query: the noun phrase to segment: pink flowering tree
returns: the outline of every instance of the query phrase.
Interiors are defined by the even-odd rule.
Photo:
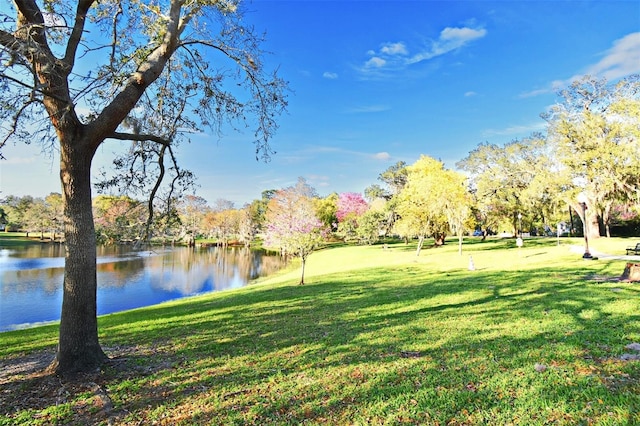
[[[339,194],[337,205],[336,218],[337,216],[339,222],[341,222],[350,216],[354,215],[357,217],[363,215],[368,209],[368,204],[361,194],[357,193],[348,192]]]
[[[298,256],[301,261],[301,278],[299,284],[303,286],[306,262],[309,255],[322,244],[326,235],[326,226],[317,218],[313,202],[314,190],[303,179],[299,179],[298,184],[278,191],[269,202],[265,218],[265,246],[279,249],[286,256]]]
[[[337,202],[337,207],[336,216],[338,220],[338,230],[337,234],[347,241],[357,239],[358,219],[367,211],[369,206],[361,194],[349,192],[339,194]]]

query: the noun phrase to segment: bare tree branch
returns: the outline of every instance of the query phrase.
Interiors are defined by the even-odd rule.
[[[106,138],[127,141],[140,141],[138,142],[149,141],[154,142],[164,146],[171,146],[171,141],[165,138],[156,135],[150,134],[124,133],[120,132],[115,132],[106,136]]]
[[[95,2],[95,0],[82,0],[78,2],[77,10],[75,16],[75,22],[65,51],[64,62],[67,67],[67,76],[71,71],[75,63],[75,59],[77,55],[77,49],[82,39],[88,10],[90,9]]]

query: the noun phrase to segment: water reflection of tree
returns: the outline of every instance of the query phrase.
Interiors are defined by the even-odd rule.
[[[168,256],[148,259],[151,275],[151,286],[165,291],[177,291],[185,295],[212,290],[221,290],[243,286],[250,280],[274,271],[282,266],[282,260],[277,256],[268,256],[244,247],[234,247],[230,248],[210,247],[212,248],[188,249],[177,250]]]
[[[98,288],[123,288],[131,284],[135,275],[145,270],[145,261],[141,258],[132,258],[124,261],[119,261],[100,263],[97,264],[98,280]]]
[[[271,274],[283,266],[282,257],[275,255],[270,255],[244,247],[223,248],[219,247],[201,248],[180,248],[153,256],[139,256],[133,257],[130,246],[125,247],[112,246],[98,249],[98,259],[113,258],[113,261],[100,262],[97,266],[99,288],[122,288],[147,279],[151,287],[161,291],[178,292],[183,295],[193,294],[205,291],[216,291],[243,286],[253,279]],[[1,294],[27,293],[41,291],[47,294],[53,294],[61,290],[64,267],[45,267],[34,269],[26,269],[2,272]],[[25,248],[15,252],[11,256],[25,259],[52,258],[61,258],[63,247],[52,244]]]
[[[64,257],[64,246],[60,244],[38,244],[34,245],[27,245],[16,250],[12,250],[11,257],[20,258],[43,258]]]
[[[2,274],[2,286],[0,286],[3,294],[8,294],[31,293],[41,290],[46,294],[53,294],[61,289],[64,268],[47,268],[45,269],[31,269],[11,271],[4,271]]]
[[[251,280],[262,276],[267,276],[276,272],[281,269],[284,265],[284,261],[281,256],[260,254],[259,260],[257,257],[255,262],[256,266],[255,268],[257,271],[255,275],[252,275]]]

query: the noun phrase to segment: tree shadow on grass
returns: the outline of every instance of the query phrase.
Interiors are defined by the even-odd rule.
[[[204,315],[196,333],[183,339],[185,347],[175,352],[189,358],[195,357],[206,364],[212,375],[191,382],[194,389],[213,389],[220,386],[254,388],[276,377],[296,375],[303,371],[352,369],[364,363],[388,364],[392,372],[403,353],[415,353],[418,360],[427,357],[438,365],[447,365],[451,359],[463,359],[468,353],[490,347],[508,368],[529,363],[554,361],[540,351],[540,345],[570,347],[572,353],[597,353],[600,358],[614,352],[624,339],[625,325],[637,321],[637,315],[618,317],[600,309],[597,303],[612,301],[615,297],[605,293],[594,299],[594,290],[579,279],[570,285],[556,286],[552,280],[557,271],[476,275],[456,274],[435,279],[417,267],[402,273],[407,282],[393,278],[387,268],[367,273],[366,279],[353,274],[334,282],[329,275],[323,282],[308,287],[261,289],[258,294],[235,295],[213,310],[224,309],[229,315],[222,325]],[[522,321],[539,322],[545,317],[556,315],[566,322],[537,331],[529,338],[497,334],[492,330],[457,330],[449,336],[438,336],[436,343],[424,345],[423,340],[430,340],[428,323],[436,317],[449,317],[452,322],[459,316],[483,316],[483,323],[494,324]],[[403,389],[366,382],[369,394],[360,392],[358,400],[382,396],[392,397]],[[252,364],[240,363],[229,373],[230,364],[219,360],[247,356],[261,361],[262,369]],[[281,419],[279,404],[273,404],[273,411],[263,407],[260,413],[272,420]],[[445,299],[469,292],[469,300],[450,302]],[[287,404],[294,411],[297,403],[302,414],[305,398]],[[573,394],[577,390],[568,385],[559,395]],[[220,381],[216,373],[219,368],[228,369]],[[475,404],[487,410],[491,406],[474,399]],[[532,353],[539,354],[540,360],[528,360]],[[375,335],[386,334],[387,338],[377,342]],[[413,284],[422,273],[422,284]],[[423,328],[423,334],[411,332]]]
[[[625,301],[637,290],[626,284],[621,292],[613,292],[608,285],[586,281],[582,270],[574,268],[511,272],[455,272],[435,275],[418,265],[405,265],[323,276],[308,286],[256,287],[100,318],[104,347],[114,358],[95,381],[121,398],[107,415],[120,420],[132,413],[143,418],[155,410],[171,412],[172,407],[189,406],[194,412],[189,421],[205,424],[222,415],[238,423],[297,423],[326,420],[356,422],[367,412],[382,423],[408,420],[419,423],[437,420],[442,422],[475,410],[482,417],[499,410],[527,417],[526,400],[535,397],[553,406],[573,400],[586,404],[592,399],[607,398],[611,409],[624,410],[631,419],[638,406],[638,397],[629,397],[630,390],[637,390],[640,374],[636,364],[623,370],[632,380],[612,394],[604,381],[600,384],[573,372],[577,365],[588,364],[594,381],[611,370],[600,365],[620,354],[628,335],[637,335],[639,314],[615,311],[616,302]],[[17,378],[12,385],[32,388],[38,383]],[[533,370],[536,363],[550,367],[544,375]],[[584,396],[576,382],[587,387],[591,395]],[[52,402],[45,400],[34,409],[43,410]],[[561,409],[576,416],[577,406]],[[128,385],[134,389],[129,393],[122,389]]]

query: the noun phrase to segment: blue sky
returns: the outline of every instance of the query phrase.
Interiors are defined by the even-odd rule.
[[[640,71],[640,1],[275,1],[257,0],[245,4],[247,20],[266,35],[267,64],[278,69],[291,86],[288,113],[280,118],[280,129],[270,143],[276,153],[268,163],[256,161],[250,130],[243,134],[227,132],[221,140],[204,134],[180,149],[182,164],[196,173],[200,187],[197,193],[213,205],[216,199],[229,199],[239,206],[259,197],[263,190],[290,186],[302,175],[322,196],[334,192],[360,192],[376,182],[379,174],[400,160],[412,164],[422,154],[443,160],[450,169],[481,142],[501,144],[545,129],[540,114],[556,101],[556,89],[587,73],[612,81]],[[0,163],[0,195],[43,195],[59,191],[57,161],[40,156],[38,146],[7,146],[4,153],[8,160]],[[116,149],[117,142],[108,142],[100,149],[95,165],[108,164],[109,154]]]

